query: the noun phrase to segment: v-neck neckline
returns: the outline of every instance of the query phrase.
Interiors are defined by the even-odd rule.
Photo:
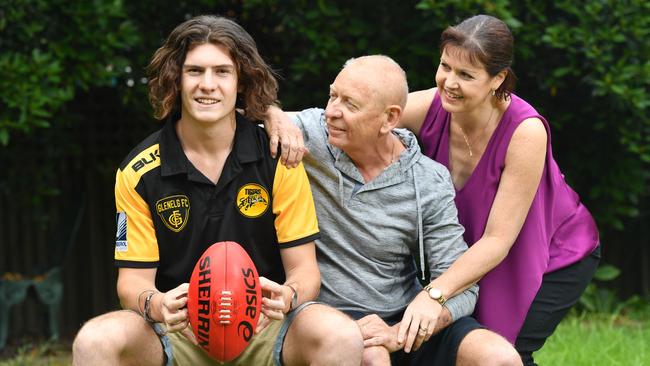
[[[492,133],[484,150],[478,162],[464,183],[462,187],[458,188],[451,179],[456,193],[462,192],[474,179],[477,170],[483,166],[486,156],[492,148],[494,138],[502,127],[504,119],[509,112],[512,102],[511,100],[498,122],[497,126]],[[446,117],[444,130],[443,132],[447,139],[445,139],[446,143],[446,149],[447,153],[443,156],[446,160],[445,165],[451,173],[451,113],[448,112]]]

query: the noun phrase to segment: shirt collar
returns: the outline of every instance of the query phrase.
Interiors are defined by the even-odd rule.
[[[182,148],[175,129],[176,124],[180,118],[180,114],[174,114],[167,119],[161,131],[160,142],[161,170],[162,176],[167,176],[179,174],[188,174],[188,168],[191,164],[187,158]],[[255,130],[255,124],[236,112],[236,129],[233,147],[231,154],[241,164],[257,161],[263,157],[263,150],[265,147],[260,143],[258,135]]]
[[[262,159],[264,156],[264,149],[266,149],[268,144],[261,144],[260,137],[256,131],[257,125],[238,113],[236,115],[236,127],[235,140],[233,150],[237,159],[241,163],[247,163],[256,161]],[[267,138],[266,136],[262,136],[261,138]]]

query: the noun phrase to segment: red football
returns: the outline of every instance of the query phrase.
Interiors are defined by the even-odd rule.
[[[212,245],[205,251],[196,264],[190,279],[187,305],[190,323],[199,345],[215,359],[219,361],[230,361],[240,355],[248,345],[252,338],[259,318],[261,306],[261,291],[258,274],[253,262],[244,249],[236,242],[219,242]]]

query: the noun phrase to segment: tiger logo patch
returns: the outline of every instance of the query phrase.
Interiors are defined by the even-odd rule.
[[[238,191],[236,199],[237,210],[244,216],[250,218],[255,218],[264,214],[268,208],[270,201],[268,191],[261,185],[254,183],[250,183],[241,187]]]

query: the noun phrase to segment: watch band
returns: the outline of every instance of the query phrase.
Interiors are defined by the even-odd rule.
[[[424,287],[424,291],[426,291],[430,298],[431,298],[436,301],[442,306],[444,306],[447,300],[440,289],[434,288],[431,283]],[[438,292],[434,294],[433,292]]]

